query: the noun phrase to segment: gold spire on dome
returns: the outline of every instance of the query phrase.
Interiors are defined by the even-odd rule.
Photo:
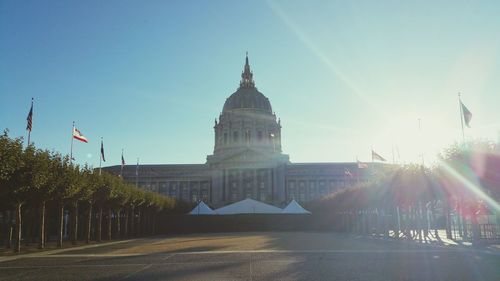
[[[240,87],[247,88],[254,88],[255,86],[255,84],[253,80],[253,74],[250,68],[248,57],[248,52],[246,52],[246,57],[244,69],[241,76],[242,78],[240,82]]]

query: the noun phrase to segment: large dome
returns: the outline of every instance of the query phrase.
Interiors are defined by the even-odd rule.
[[[255,110],[267,113],[272,114],[272,110],[271,105],[268,99],[261,93],[256,89],[255,84],[253,80],[253,74],[250,69],[250,66],[248,60],[248,56],[247,54],[245,64],[244,71],[242,72],[240,86],[237,91],[230,96],[226,101],[223,108],[223,112],[231,111],[238,109],[248,109]]]
[[[221,113],[218,120],[216,118],[214,127],[215,137],[214,154],[206,160],[211,163],[218,163],[217,161],[226,159],[244,151],[251,156],[242,156],[248,161],[256,161],[261,158],[263,154],[281,154],[281,127],[280,123],[272,109],[269,99],[260,92],[255,86],[247,55],[244,69],[241,75],[241,80],[238,89],[226,99]],[[253,153],[258,151],[261,152],[254,155]],[[249,148],[253,152],[248,152]]]
[[[268,99],[261,93],[255,88],[245,88],[241,87],[226,100],[223,108],[223,112],[225,112],[236,109],[251,109],[261,111],[272,114],[272,110],[271,105]]]

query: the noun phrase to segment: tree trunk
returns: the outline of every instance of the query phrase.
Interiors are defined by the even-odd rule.
[[[407,214],[405,222],[405,235],[407,240],[411,240],[412,238],[412,207],[410,206],[408,206],[407,210]]]
[[[142,232],[141,219],[141,211],[139,208],[138,212],[137,227],[136,226],[137,232],[136,230],[137,236],[141,236]]]
[[[8,237],[7,242],[8,240],[7,247],[8,249],[12,248],[13,241],[13,237],[14,227],[11,222],[9,222],[8,233]]]
[[[7,228],[8,222],[7,217],[7,213],[6,211],[2,211],[2,230],[1,228],[2,234],[1,236],[4,240],[2,242],[5,248],[7,248],[7,244],[8,244],[7,240],[8,226]]]
[[[132,237],[136,235],[136,230],[137,232],[135,225],[135,208],[133,207],[131,211],[130,224],[130,233]]]
[[[87,218],[87,224],[86,239],[86,243],[89,244],[91,239],[92,221],[92,210],[93,204],[91,200],[89,203]]]
[[[129,210],[125,210],[125,214],[124,229],[124,233],[122,237],[124,238],[128,237],[128,232],[129,216]]]
[[[26,209],[23,216],[24,224],[24,243],[25,246],[29,246],[30,244],[30,239],[32,238],[33,226],[34,225],[33,216],[32,210]]]
[[[102,241],[102,220],[103,210],[102,206],[99,206],[98,214],[97,231],[97,241],[100,242]]]
[[[153,213],[152,218],[152,230],[151,234],[154,235],[155,235],[156,229],[156,215],[157,214]]]
[[[76,201],[73,203],[72,218],[72,224],[71,231],[72,229],[71,235],[72,245],[76,245],[77,244],[78,236],[78,201]]]
[[[38,244],[39,249],[44,249],[45,247],[45,214],[46,202],[43,200],[40,204],[40,218],[39,237],[39,246]]]
[[[423,240],[423,226],[422,209],[422,205],[420,200],[416,206],[418,208],[415,210],[417,219],[416,220],[417,233],[419,241],[420,242],[424,241]]]
[[[15,217],[16,215],[16,245],[14,251],[18,253],[19,253],[21,249],[22,229],[21,230],[22,224],[22,212],[21,214],[22,209],[22,205],[21,203],[17,203],[16,206]]]
[[[393,223],[394,227],[394,235],[396,239],[399,239],[400,235],[400,229],[401,225],[400,218],[399,206],[396,206],[394,209]]]
[[[476,210],[472,210],[471,215],[471,228],[472,226],[471,232],[472,230],[471,236],[473,245],[475,246],[479,244],[481,238],[480,227],[478,223],[476,212]]]
[[[438,229],[438,227],[436,221],[436,213],[435,215],[436,209],[436,201],[432,201],[431,206],[430,204],[431,210],[430,209],[431,217],[432,228],[434,228],[434,236],[437,238],[435,239],[439,238]]]
[[[149,210],[146,210],[144,213],[145,229],[145,233],[143,234],[148,235],[150,231],[150,214]]]
[[[12,248],[13,236],[14,226],[12,222],[13,221],[12,216],[12,211],[8,211],[7,229],[7,244],[6,248]]]
[[[446,235],[447,239],[452,239],[451,226],[451,219],[450,210],[449,199],[444,199],[444,209],[446,225]]]
[[[110,207],[108,209],[108,215],[107,232],[107,239],[110,240],[112,239],[112,211]]]
[[[58,247],[62,247],[63,241],[63,237],[64,219],[64,205],[62,201],[59,203],[58,209],[59,213],[58,218],[59,216],[59,223],[58,228],[59,226],[58,235]]]
[[[121,218],[120,217],[121,211],[119,208],[116,213],[116,229],[115,238],[119,239],[121,236],[121,226],[120,222]]]

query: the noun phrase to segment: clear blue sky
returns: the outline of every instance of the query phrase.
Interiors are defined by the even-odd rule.
[[[268,97],[283,126],[282,136],[283,148],[293,162],[321,162],[369,160],[370,146],[387,158],[392,159],[392,147],[397,147],[402,162],[416,161],[421,150],[428,160],[441,148],[461,139],[457,93],[462,92],[464,102],[473,113],[472,128],[466,130],[466,137],[497,140],[500,128],[500,1],[376,1],[27,1],[1,1],[0,6],[0,129],[9,128],[13,136],[26,136],[25,125],[31,97],[36,98],[32,139],[37,146],[69,153],[72,120],[91,143],[74,143],[77,162],[98,166],[100,137],[104,137],[108,165],[119,164],[121,149],[125,148],[125,158],[130,165],[140,156],[141,163],[203,163],[213,149],[213,124],[228,96],[237,89],[245,55],[248,50],[257,87]],[[417,130],[420,117],[422,130]]]

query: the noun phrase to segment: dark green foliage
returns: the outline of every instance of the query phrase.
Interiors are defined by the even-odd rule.
[[[186,211],[183,205],[176,200],[156,193],[147,192],[125,182],[117,176],[107,173],[99,174],[98,170],[92,170],[87,166],[81,167],[71,162],[68,156],[64,156],[58,153],[36,149],[34,145],[23,148],[22,138],[14,139],[10,138],[7,129],[0,137],[0,212],[9,213],[11,218],[15,212],[16,228],[16,250],[20,252],[20,240],[25,239],[34,239],[34,237],[26,237],[26,231],[23,232],[21,226],[27,222],[22,221],[23,212],[38,212],[40,217],[37,224],[40,249],[44,247],[46,221],[45,217],[50,215],[45,210],[46,205],[57,207],[57,217],[46,217],[51,222],[57,221],[59,243],[62,247],[62,219],[66,209],[71,213],[70,228],[73,244],[82,232],[78,232],[78,221],[84,217],[78,211],[86,211],[86,219],[82,221],[86,229],[86,237],[92,237],[91,233],[102,226],[95,226],[95,216],[101,216],[103,208],[107,217],[107,222],[99,218],[100,223],[106,223],[109,230],[109,238],[113,232],[113,237],[123,237],[119,221],[128,222],[122,218],[129,215],[128,210],[133,210],[142,217],[136,221],[147,221],[147,228],[154,231],[155,217],[160,213],[177,213]],[[152,231],[142,230],[146,224],[136,226],[141,234],[151,234]],[[112,222],[117,225],[114,229],[111,225]],[[135,223],[136,219],[130,219],[131,223]],[[29,234],[36,233],[30,229]]]

